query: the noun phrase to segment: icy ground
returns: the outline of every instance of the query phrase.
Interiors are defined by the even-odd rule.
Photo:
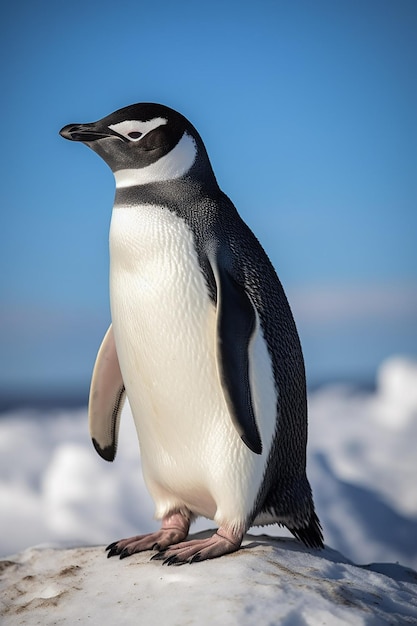
[[[149,553],[143,553],[124,560],[106,559],[102,548],[81,548],[61,550],[31,548],[0,563],[3,569],[0,614],[5,625],[31,624],[54,625],[79,623],[101,626],[105,624],[133,624],[174,626],[214,624],[244,626],[281,624],[286,626],[351,625],[393,626],[417,623],[417,574],[399,565],[354,566],[337,552],[328,548],[323,551],[308,551],[294,540],[248,536],[241,551],[215,560],[178,567],[163,566],[160,561],[149,562]]]
[[[159,562],[148,563],[149,555],[134,556],[132,560],[105,559],[100,549],[84,547],[103,545],[119,538],[158,528],[140,470],[138,446],[128,406],[123,414],[118,456],[112,465],[98,457],[89,441],[86,411],[14,412],[0,416],[0,556],[4,556],[2,609],[7,624],[83,622],[105,623],[105,607],[121,602],[128,613],[146,609],[146,625],[162,620],[162,614],[169,613],[170,623],[182,623],[171,605],[180,592],[182,606],[191,607],[196,590],[207,605],[200,614],[223,615],[222,623],[281,623],[290,626],[317,624],[417,624],[415,577],[401,566],[417,568],[417,363],[403,358],[392,358],[380,367],[376,392],[364,393],[345,385],[328,386],[310,394],[308,471],[327,546],[339,551],[310,552],[289,539],[252,546],[258,539],[251,535],[251,548],[217,561],[178,568],[162,567]],[[76,588],[86,598],[82,615],[71,621],[76,608],[70,603]],[[78,550],[29,549],[15,557],[10,555],[40,543],[61,547],[83,547]],[[289,537],[282,528],[268,527],[250,532]],[[62,607],[50,622],[43,612],[45,606]],[[201,520],[192,527],[192,532],[214,527],[212,522]],[[15,621],[25,618],[26,604],[37,621]],[[264,608],[284,621],[261,615]],[[346,558],[360,565],[375,563],[368,567],[354,567]],[[222,601],[210,600],[210,588]],[[113,623],[130,623],[114,615]],[[98,581],[88,572],[101,574]],[[136,598],[131,607],[128,598]]]

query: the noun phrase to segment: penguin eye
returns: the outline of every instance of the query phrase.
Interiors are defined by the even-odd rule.
[[[137,131],[133,131],[128,133],[128,137],[134,140],[135,140],[139,139],[142,135],[142,133]]]

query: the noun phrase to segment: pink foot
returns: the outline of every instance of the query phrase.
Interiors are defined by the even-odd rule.
[[[153,556],[151,560],[160,560],[164,559],[163,563],[169,565],[181,565],[187,563],[191,563],[214,558],[239,550],[243,537],[243,533],[233,533],[221,527],[213,536],[207,539],[186,541],[170,547]]]
[[[143,551],[155,549],[160,551],[165,549],[173,544],[180,542],[187,537],[190,523],[186,517],[179,513],[174,513],[164,518],[160,530],[149,534],[135,536],[130,538],[119,540],[107,546],[108,553],[108,557],[119,555],[121,560],[135,553]]]

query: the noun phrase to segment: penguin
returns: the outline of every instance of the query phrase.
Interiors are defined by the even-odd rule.
[[[161,104],[139,103],[118,110],[94,123],[67,125],[59,132],[64,138],[86,144],[106,162],[115,176],[116,189],[110,227],[110,289],[111,323],[99,349],[92,376],[89,400],[89,425],[93,444],[99,455],[109,462],[115,459],[120,416],[125,398],[129,399],[138,437],[144,478],[155,505],[155,518],[161,520],[161,530],[116,541],[107,547],[108,556],[124,558],[141,551],[157,551],[152,557],[172,566],[215,558],[239,550],[245,532],[252,526],[276,524],[284,526],[308,547],[323,548],[323,536],[306,473],[307,417],[306,382],[303,355],[294,319],[280,280],[263,248],[218,184],[200,134],[183,115]],[[214,521],[219,529],[208,539],[187,540],[190,524],[199,515]]]

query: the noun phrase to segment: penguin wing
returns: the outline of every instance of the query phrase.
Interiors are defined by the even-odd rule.
[[[125,389],[118,360],[112,326],[110,325],[100,346],[94,367],[90,389],[88,413],[90,434],[95,448],[99,455],[107,461],[113,461],[116,455],[120,417],[125,398]]]
[[[258,317],[255,307],[245,289],[234,277],[224,264],[217,254],[209,260],[215,278],[217,293],[217,364],[224,395],[234,426],[245,444],[256,454],[262,454],[262,442],[256,422],[251,395],[249,372],[249,344],[256,331],[258,323]]]

